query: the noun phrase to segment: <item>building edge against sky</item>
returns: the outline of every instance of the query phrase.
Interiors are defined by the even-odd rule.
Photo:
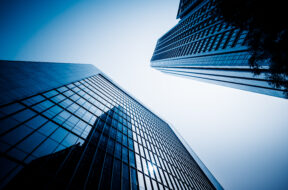
[[[223,20],[213,13],[217,0],[180,0],[177,16],[180,20],[178,24],[171,29],[158,40],[151,61],[151,66],[156,69],[162,72],[210,83],[268,95],[278,97],[285,98],[284,89],[280,89],[273,86],[270,80],[265,76],[268,72],[268,63],[259,63],[260,69],[262,73],[259,75],[254,75],[249,65],[248,61],[251,55],[246,44],[247,31],[239,29],[224,22]]]
[[[204,172],[205,174],[206,175],[217,190],[223,190],[224,188],[222,186],[215,177],[209,170],[196,154],[191,147],[187,142],[182,136],[171,123],[169,125],[174,132],[185,147],[192,156],[193,158]]]
[[[185,189],[193,187],[197,189],[223,189],[210,172],[174,128],[157,116],[122,89],[93,65],[83,64],[50,63],[13,61],[0,61],[0,85],[1,89],[0,100],[0,117],[1,169],[1,188],[17,176],[24,166],[31,167],[29,163],[41,162],[41,158],[59,157],[66,152],[72,151],[74,146],[80,146],[75,150],[81,150],[86,147],[95,147],[86,142],[86,138],[93,137],[98,143],[95,153],[96,158],[101,157],[103,165],[107,163],[118,163],[123,172],[127,170],[130,175],[130,188],[143,187],[149,189],[150,186],[175,187]],[[155,144],[154,137],[155,130],[162,130],[167,129],[156,138],[163,140],[169,147],[163,147],[164,151]],[[125,173],[120,174],[122,189],[125,188]],[[109,154],[109,144],[114,143],[115,153]],[[110,126],[107,118],[112,118],[118,127]],[[173,156],[170,151],[177,153],[177,160],[172,160]],[[184,165],[190,169],[185,177],[181,172],[186,173]],[[122,118],[123,123],[119,124],[115,118]],[[134,173],[139,177],[133,182],[132,177]],[[116,151],[120,146],[120,156],[118,159]],[[74,170],[74,178],[78,173],[79,167]],[[97,187],[100,189],[103,179],[101,178]],[[107,131],[114,131],[115,139]],[[118,126],[121,126],[121,132],[119,132]],[[177,165],[178,160],[183,165]],[[91,134],[98,134],[98,138]],[[101,174],[105,175],[104,168]],[[91,180],[85,179],[88,184]],[[119,134],[122,140],[118,140]],[[77,162],[81,166],[82,162]],[[68,163],[63,161],[64,165]]]

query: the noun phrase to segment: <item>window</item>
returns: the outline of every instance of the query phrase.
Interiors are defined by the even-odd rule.
[[[112,176],[113,157],[109,155],[106,155],[103,168],[102,176],[100,184],[100,188],[98,189],[110,189],[111,180]]]
[[[54,117],[56,115],[62,111],[62,109],[58,106],[53,106],[53,107],[44,112],[43,111],[43,115],[44,115],[50,118]]]
[[[122,189],[125,190],[127,189],[128,190],[130,189],[129,185],[130,186],[129,178],[130,174],[129,173],[129,169],[128,165],[124,164],[122,164]]]
[[[17,143],[17,142],[21,140],[25,137],[32,132],[32,129],[29,128],[24,125],[23,125],[21,126],[20,126],[8,133],[0,138],[1,140],[2,141],[3,141],[9,144],[13,145]]]
[[[122,147],[122,160],[126,163],[128,163],[128,149],[124,147]]]
[[[137,190],[137,181],[136,170],[132,168],[130,168],[131,178],[131,189],[133,190]]]
[[[40,103],[32,107],[34,109],[39,112],[41,112],[53,106],[54,105],[51,101],[47,100],[45,101]]]
[[[36,115],[36,113],[28,109],[26,109],[12,116],[13,118],[20,122],[22,122],[27,120],[31,118],[35,115]]]
[[[66,130],[60,127],[51,135],[51,139],[55,140],[57,142],[61,142],[68,133]]]
[[[24,106],[18,103],[13,103],[15,104],[11,104],[7,106],[0,108],[0,113],[4,115],[8,115],[12,113],[13,113],[25,108]]]
[[[139,190],[145,190],[145,185],[143,177],[143,174],[142,173],[138,171],[138,176]]]
[[[74,145],[76,142],[78,138],[74,135],[70,133],[71,134],[68,134],[66,138],[65,138],[61,144],[64,146],[68,147]]]
[[[152,188],[149,177],[145,176],[145,179],[147,190],[152,190]]]
[[[113,169],[113,173],[112,184],[111,182],[112,186],[112,189],[114,190],[118,190],[119,188],[120,186],[121,188],[121,162],[119,160],[115,159],[114,160]]]
[[[50,139],[47,139],[44,143],[39,146],[33,153],[33,155],[38,156],[36,157],[40,157],[46,155],[47,155],[54,152],[54,151],[57,146],[59,144],[54,141]]]
[[[47,136],[48,136],[54,131],[58,128],[58,125],[57,125],[52,122],[49,122],[47,123],[39,129],[39,132]]]
[[[19,149],[24,151],[28,153],[29,153],[45,139],[45,136],[37,132],[33,133],[33,134],[29,136],[17,146]]]
[[[118,143],[116,143],[115,152],[115,157],[119,159],[121,159],[121,145]]]

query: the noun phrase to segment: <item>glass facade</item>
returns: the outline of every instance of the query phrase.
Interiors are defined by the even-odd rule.
[[[189,9],[194,8],[192,7],[196,5],[202,0],[180,0],[179,9],[178,8],[177,18],[183,18],[188,12],[189,14]]]
[[[280,97],[284,97],[283,89],[276,88],[270,85],[270,81],[266,78],[264,73],[267,73],[268,63],[259,63],[261,69],[264,74],[256,76],[252,73],[248,62],[250,56],[246,42],[248,32],[226,23],[219,17],[213,11],[218,0],[181,0],[180,3],[177,18],[181,18],[178,24],[160,38],[157,43],[154,53],[151,59],[151,66],[163,72],[192,78],[207,82],[259,93]],[[202,69],[200,77],[194,74],[194,69]],[[213,75],[222,78],[217,80],[210,75],[213,71]]]
[[[247,31],[242,31],[226,23],[220,18],[213,14],[213,10],[216,2],[215,0],[206,0],[201,2],[198,6],[191,10],[189,14],[180,20],[180,22],[162,37],[158,41],[151,61],[161,60],[171,58],[175,58],[200,55],[220,53],[237,52],[242,55],[245,51],[248,57],[247,48],[245,45],[245,40],[247,35]],[[180,1],[183,2],[195,4],[195,1]]]
[[[101,72],[92,76],[15,101],[0,106],[0,139],[1,155],[0,159],[1,169],[0,176],[1,188],[8,189],[24,188],[47,189],[147,189],[161,190],[166,189],[216,189],[167,123],[162,120],[117,86]]]

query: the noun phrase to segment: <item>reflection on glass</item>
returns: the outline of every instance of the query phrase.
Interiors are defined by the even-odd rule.
[[[18,184],[23,188],[47,189],[67,189],[71,188],[80,189],[88,188],[95,189],[103,189],[108,188],[111,181],[111,189],[150,189],[172,189],[178,187],[184,189],[196,189],[191,182],[194,176],[195,164],[168,125],[132,98],[102,77],[96,76],[76,82],[72,85],[67,85],[43,94],[17,102],[15,106],[11,106],[7,108],[0,108],[0,124],[5,127],[0,127],[0,146],[2,153],[12,158],[11,161],[0,157],[7,166],[0,168],[0,179],[13,179],[8,185],[10,189],[19,189]],[[196,171],[201,184],[209,188],[209,184],[200,171]],[[5,109],[10,110],[8,118],[2,113]],[[181,163],[186,167],[179,167],[174,163]],[[22,165],[26,165],[22,171]],[[15,173],[14,178],[10,174]],[[179,154],[174,154],[175,150]]]

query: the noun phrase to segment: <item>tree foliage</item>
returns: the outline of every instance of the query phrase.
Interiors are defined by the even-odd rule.
[[[288,55],[287,57],[288,49],[288,32],[287,11],[286,1],[276,0],[272,1],[250,0],[218,0],[216,5],[215,14],[223,18],[227,22],[241,29],[248,30],[247,45],[252,56],[249,60],[249,63],[255,74],[260,74],[262,70],[259,69],[260,63],[267,62],[269,65],[269,69],[266,73],[267,79],[271,80],[271,85],[277,88],[283,88],[287,97],[288,97]]]

